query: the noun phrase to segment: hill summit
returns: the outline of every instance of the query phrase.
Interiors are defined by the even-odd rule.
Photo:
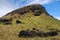
[[[46,16],[51,16],[52,17],[51,15],[48,14],[43,6],[39,4],[33,4],[33,5],[26,6],[22,8],[17,9],[5,15],[3,18],[5,18],[5,16],[9,18],[11,18],[11,16],[14,16],[14,15],[24,15],[28,13],[30,16],[31,14],[35,16],[40,16],[40,15],[45,13]],[[29,12],[32,12],[32,13]],[[26,16],[28,16],[26,15]],[[17,16],[17,17],[19,17]],[[9,17],[8,16],[9,16]],[[16,17],[16,16],[15,17]]]

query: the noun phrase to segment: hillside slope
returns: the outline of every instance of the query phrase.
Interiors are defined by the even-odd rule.
[[[60,32],[58,36],[45,38],[33,37],[35,38],[22,38],[18,37],[18,35],[21,30],[25,30],[28,29],[32,30],[32,28],[38,28],[36,29],[43,30],[45,32],[50,31],[50,29],[56,29],[60,30],[60,21],[59,21],[52,16],[47,13],[44,7],[39,4],[33,4],[35,5],[31,5],[21,8],[20,8],[11,12],[7,14],[1,18],[0,19],[0,40],[54,40],[52,39],[60,40]]]

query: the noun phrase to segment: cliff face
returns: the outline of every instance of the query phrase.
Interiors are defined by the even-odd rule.
[[[34,12],[37,10],[42,13],[45,12],[45,8],[42,6],[38,4],[34,4],[36,5],[31,5],[21,8],[18,9],[10,13],[10,14],[15,12],[16,13],[20,14],[21,15],[31,11]],[[8,12],[8,14],[9,14],[9,13]]]

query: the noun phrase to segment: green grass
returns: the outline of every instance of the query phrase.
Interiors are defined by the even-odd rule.
[[[17,17],[17,18],[13,18],[12,25],[4,25],[2,23],[0,23],[0,40],[53,40],[54,39],[54,40],[60,40],[60,32],[59,35],[55,37],[44,37],[44,38],[40,38],[40,37],[34,37],[34,38],[20,38],[20,37],[18,37],[18,35],[20,31],[23,30],[29,29],[32,30],[32,28],[34,28],[34,27],[40,30],[42,30],[46,32],[50,30],[48,28],[46,28],[46,26],[49,26],[49,28],[54,28],[54,29],[57,29],[60,30],[60,22],[48,16],[47,16],[47,19],[46,16],[43,14],[39,16],[35,16],[31,14],[30,13],[32,13],[32,12],[29,13],[21,16],[20,16],[21,18],[19,18]],[[19,20],[22,22],[21,24],[16,24],[16,22],[15,21],[18,19]],[[29,16],[28,14],[30,14]],[[25,17],[24,17],[25,16]],[[56,39],[55,39],[56,38]]]

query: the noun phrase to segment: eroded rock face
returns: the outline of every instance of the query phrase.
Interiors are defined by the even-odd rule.
[[[1,17],[0,22],[1,22],[6,25],[8,24],[12,24],[12,20],[10,19],[2,19]]]
[[[27,37],[31,36],[29,32],[30,31],[23,30],[21,31],[20,32],[18,36],[21,37]]]
[[[33,15],[36,16],[40,16],[42,13],[42,11],[38,10],[37,10],[33,12]]]
[[[19,15],[27,13],[30,11],[34,12],[33,13],[33,15],[38,16],[42,14],[44,11],[45,13],[45,8],[42,6],[38,4],[36,5],[37,4],[33,5],[30,5],[22,8],[18,10],[17,9],[17,13],[21,14]]]
[[[33,14],[34,16],[38,16],[42,14],[42,13],[47,11],[45,9],[42,5],[38,4],[34,4],[32,5],[26,6],[22,8],[20,8],[11,12],[12,13],[8,13],[7,15],[12,14],[13,15],[15,13],[19,13],[17,14],[22,15],[26,13],[29,13],[30,11],[34,13]]]
[[[39,29],[34,28],[31,30],[21,30],[18,35],[20,37],[36,37],[34,36],[42,37],[46,37],[53,36],[57,36],[58,35],[58,31],[59,33],[60,31],[54,30],[52,30],[48,32],[40,31],[41,30],[37,31]]]

